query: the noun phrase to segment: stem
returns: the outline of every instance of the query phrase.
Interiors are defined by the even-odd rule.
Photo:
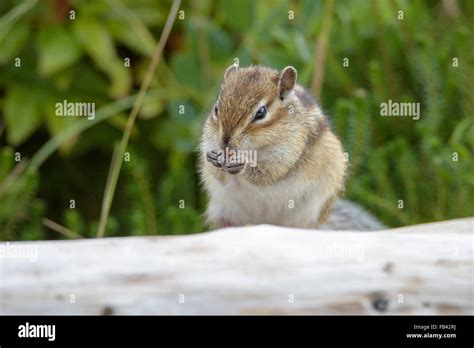
[[[30,0],[22,3],[15,7],[7,13],[2,17],[0,19],[0,44],[4,38],[18,19],[24,14],[34,7],[39,0]]]
[[[53,221],[46,218],[43,218],[43,224],[51,229],[72,239],[81,239],[84,237],[80,235]]]
[[[328,43],[332,21],[332,14],[334,6],[334,0],[327,0],[325,4],[326,4],[324,11],[320,36],[317,38],[315,46],[315,51],[314,68],[311,89],[316,96],[320,99],[324,77],[325,61],[327,56],[328,50]]]
[[[178,11],[181,0],[174,0],[167,19],[158,44],[146,73],[145,78],[142,84],[136,100],[127,122],[125,130],[117,152],[116,160],[112,159],[109,175],[106,185],[103,198],[101,214],[97,237],[102,238],[104,234],[107,220],[110,212],[110,209],[123,160],[124,153],[127,147],[131,131],[135,122],[139,110],[140,110],[142,103],[153,77],[155,71],[161,57],[162,53]]]

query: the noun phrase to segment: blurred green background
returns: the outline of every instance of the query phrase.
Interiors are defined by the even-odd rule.
[[[366,207],[391,227],[474,215],[474,12],[474,1],[403,1],[399,0],[299,1],[204,0],[183,2],[151,86],[137,120],[129,142],[130,161],[123,164],[105,236],[191,233],[204,231],[201,216],[207,202],[196,171],[198,141],[202,124],[215,99],[225,69],[238,56],[241,66],[260,64],[280,69],[291,64],[299,70],[299,83],[315,91],[349,154],[351,165],[346,196]],[[47,218],[83,236],[96,236],[103,194],[114,145],[121,139],[128,115],[162,30],[171,5],[170,1],[142,0],[57,0],[29,1],[1,0],[0,10],[0,240],[37,239],[56,239],[65,237],[43,225],[43,218]],[[96,120],[55,116],[54,105],[66,99],[71,102],[96,102]],[[393,101],[421,103],[421,120],[415,121],[410,117],[380,117],[380,102]],[[314,82],[315,74],[325,78],[320,86]],[[124,58],[130,58],[130,67],[125,67]],[[349,58],[349,66],[343,66],[344,58]],[[184,114],[179,113],[179,105],[184,105]]]

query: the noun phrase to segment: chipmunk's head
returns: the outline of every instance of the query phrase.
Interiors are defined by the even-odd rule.
[[[280,71],[260,66],[253,66],[245,68],[240,68],[236,65],[231,65],[225,72],[219,95],[207,120],[204,131],[204,138],[207,142],[204,149],[208,151],[229,149],[239,151],[239,150],[258,151],[259,160],[272,155],[271,150],[282,151],[282,146],[286,146],[288,151],[304,142],[305,129],[306,125],[301,118],[301,110],[304,106],[294,91],[296,86],[297,72],[295,68],[289,66]]]

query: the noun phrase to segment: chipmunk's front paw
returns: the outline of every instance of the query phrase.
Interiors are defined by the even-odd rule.
[[[229,161],[225,163],[226,167],[226,171],[227,170],[229,174],[238,174],[242,172],[245,168],[246,164],[245,162],[233,161]]]
[[[225,160],[224,159],[224,153],[221,151],[216,151],[215,150],[207,152],[206,157],[207,157],[207,161],[214,165],[214,166],[218,168],[222,168],[224,164]]]

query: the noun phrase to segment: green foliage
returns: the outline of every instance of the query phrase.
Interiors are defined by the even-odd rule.
[[[474,4],[469,1],[446,2],[390,0],[374,1],[335,1],[325,66],[315,66],[315,43],[320,34],[325,5],[324,1],[223,1],[183,1],[184,18],[177,20],[132,133],[128,149],[130,160],[124,162],[107,227],[106,236],[191,233],[203,231],[201,215],[206,203],[197,172],[197,149],[201,125],[217,94],[224,70],[238,56],[241,65],[262,64],[278,68],[293,64],[298,70],[299,82],[309,88],[315,69],[325,69],[321,102],[351,159],[346,196],[364,205],[391,227],[474,215],[474,50]],[[120,139],[131,107],[164,24],[171,3],[151,0],[107,0],[91,1],[69,0],[63,2],[26,0],[3,0],[0,6],[0,240],[61,238],[59,234],[43,227],[42,218],[48,218],[83,236],[92,237],[96,235],[105,183],[114,146]],[[380,104],[389,100],[401,102],[420,102],[422,119],[416,121],[409,117],[380,117]],[[55,104],[64,100],[96,103],[96,119],[55,116]],[[23,161],[32,160],[21,174],[14,156],[19,152]],[[70,208],[70,199],[76,200],[75,209]],[[15,66],[16,58],[21,58],[21,67]],[[453,58],[458,58],[459,66],[453,67]],[[70,19],[70,10],[75,10],[75,19]],[[343,66],[344,57],[349,59],[349,66]],[[295,19],[289,20],[289,11],[293,11]],[[123,63],[130,58],[130,68]],[[404,20],[398,19],[400,9]]]
[[[0,186],[0,192],[2,205],[0,211],[0,230],[2,239],[41,239],[45,236],[40,223],[45,211],[45,203],[41,200],[35,197],[38,189],[38,175],[34,172],[22,176],[8,187]],[[13,150],[9,147],[5,147],[0,150],[0,179],[2,183],[8,182],[8,174],[14,168],[13,161],[14,155]]]
[[[8,127],[8,142],[12,145],[18,145],[25,141],[38,127],[41,122],[41,117],[40,113],[41,101],[40,93],[36,90],[31,90],[24,86],[19,85],[17,86],[13,86],[7,90],[4,102],[4,114],[6,126]]]

